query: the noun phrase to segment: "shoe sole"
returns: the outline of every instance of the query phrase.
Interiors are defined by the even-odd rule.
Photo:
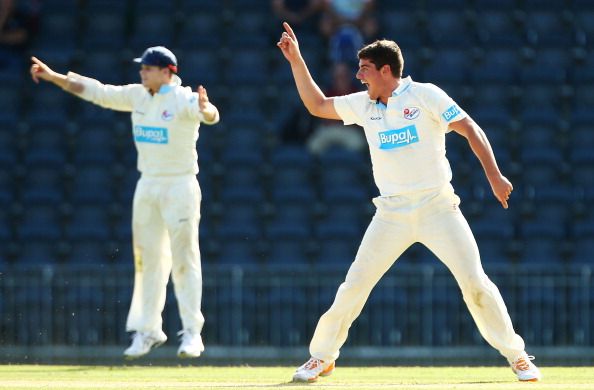
[[[164,344],[167,340],[162,340],[164,341],[157,342],[152,345],[149,350],[145,354],[137,355],[124,355],[124,359],[127,360],[134,360],[146,355],[152,350]]]
[[[295,383],[311,383],[316,382],[319,377],[326,377],[332,375],[333,371],[334,371],[335,367],[332,367],[332,369],[328,371],[324,371],[320,373],[318,377],[306,379],[306,380],[294,377],[293,376],[292,382]]]
[[[183,352],[177,354],[177,357],[182,359],[197,358],[201,356],[201,353],[195,354],[191,354]]]

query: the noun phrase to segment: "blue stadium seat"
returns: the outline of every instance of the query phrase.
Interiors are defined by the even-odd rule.
[[[82,44],[86,47],[91,47],[99,49],[111,49],[114,53],[124,47],[127,26],[126,25],[126,15],[125,11],[117,11],[118,7],[111,4],[106,4],[105,8],[90,10],[85,21],[85,30],[82,36]],[[118,71],[119,67],[111,67],[104,70],[105,73]],[[91,58],[85,58],[86,62],[97,56],[92,56],[93,52],[90,52]],[[95,69],[100,69],[97,63]],[[119,2],[119,4],[124,4],[124,2]]]
[[[113,194],[113,182],[111,173],[104,165],[85,165],[77,167],[71,190],[71,199],[76,204],[84,203],[103,204],[107,204],[115,198]]]
[[[370,207],[368,194],[362,189],[356,187],[352,187],[340,188],[329,188],[324,194],[325,211],[324,222],[340,224],[341,223],[351,225],[360,228],[364,223],[363,217],[364,217],[369,206]]]
[[[426,26],[431,44],[435,47],[447,47],[450,49],[457,47],[467,47],[475,44],[476,37],[473,30],[470,29],[463,13],[454,8],[442,9],[438,9],[428,6],[427,18],[431,21]],[[462,72],[461,68],[457,71]]]
[[[178,51],[175,52],[178,62],[179,74],[185,84],[191,86],[194,91],[197,85],[204,85],[207,89],[209,93],[216,88],[209,88],[214,84],[219,83],[221,78],[220,63],[220,59],[209,50],[201,45],[197,48],[187,48],[192,50]],[[184,42],[184,37],[189,42],[182,44],[182,48],[186,48],[186,46],[192,46],[197,44],[195,39],[200,39],[200,35],[183,35],[181,39]],[[205,38],[217,42],[216,34],[205,35]]]
[[[465,49],[451,49],[439,48],[433,53],[431,62],[424,70],[425,80],[437,83],[463,83],[468,81],[467,78],[470,73],[470,67],[472,63],[472,59],[470,53]]]
[[[591,149],[587,148],[579,148],[572,151],[570,156],[572,181],[575,185],[582,186],[587,186],[591,185],[592,179],[594,176],[594,157],[592,156]]]
[[[270,42],[269,37],[266,33],[270,30],[270,15],[263,11],[255,9],[250,5],[249,9],[239,11],[241,16],[237,15],[231,19],[231,26],[226,30],[227,34],[227,44],[231,47],[249,48],[251,50],[267,50]]]
[[[15,264],[17,267],[22,268],[37,267],[41,265],[54,264],[58,261],[58,242],[53,240],[28,238],[24,237],[31,237],[28,233],[19,235],[21,244],[16,257]]]
[[[67,134],[65,123],[50,119],[39,118],[38,120],[30,120],[29,125],[30,129],[25,135],[26,149],[24,152],[24,162],[29,166],[36,166],[41,165],[58,169],[62,169],[66,161],[66,148],[68,140],[65,136]]]
[[[27,204],[36,204],[57,205],[64,200],[64,180],[62,172],[55,168],[42,165],[32,169],[27,174],[22,185],[22,200]]]
[[[61,212],[56,209],[55,205],[28,205],[23,212],[23,215],[17,227],[18,238],[28,244],[29,240],[35,239],[52,241],[61,238]]]
[[[514,235],[513,225],[509,224],[503,226],[486,218],[471,223],[471,228],[477,242],[481,259],[484,264],[511,264],[510,249],[510,245]]]
[[[569,221],[571,214],[571,206],[576,198],[575,190],[567,184],[558,184],[552,187],[550,183],[544,185],[535,187],[529,186],[527,187],[524,195],[524,199],[532,203],[533,213],[544,220],[549,221],[554,224],[562,224]]]
[[[110,221],[108,212],[103,205],[96,205],[79,203],[76,207],[71,218],[65,228],[67,237],[72,240],[94,240],[104,243],[110,236]]]
[[[573,225],[572,244],[572,263],[579,264],[591,264],[594,260],[594,220],[591,218],[583,221],[577,222]]]
[[[79,19],[80,15],[79,11],[75,8],[67,11],[54,9],[52,4],[52,7],[45,7],[45,11],[41,14],[39,30],[35,37],[33,45],[35,49],[36,56],[40,55],[37,49],[51,49],[58,48],[61,50],[74,50],[76,46],[76,40],[79,35],[77,23]],[[44,61],[48,59],[44,57],[38,57]]]
[[[513,13],[509,11],[510,9],[502,5],[494,9],[489,9],[482,6],[477,8],[476,26],[479,39],[481,46],[490,48],[484,54],[488,54],[492,48],[498,48],[511,49],[521,47],[525,42],[525,37],[521,30],[516,25],[513,17]]]
[[[267,232],[266,236],[268,241],[269,249],[267,255],[267,264],[273,264],[289,265],[296,264],[309,264],[308,254],[311,237],[309,228],[307,226],[290,223],[273,223],[266,228]]]
[[[220,245],[217,264],[238,264],[245,265],[256,264],[259,262],[260,248],[260,242],[261,232],[258,225],[246,225],[248,224],[238,225],[233,223],[219,226],[217,230],[217,235]]]
[[[361,153],[344,150],[345,149],[331,148],[319,157],[320,171],[320,183],[323,188],[331,188],[333,189],[366,186],[367,177],[362,174],[363,170],[368,168],[369,162],[365,160]]]
[[[267,82],[267,73],[268,65],[265,57],[261,55],[254,55],[253,49],[239,48],[233,51],[233,58],[229,65],[224,72],[226,81],[234,85],[240,84],[243,85],[254,85],[261,86]]]
[[[14,188],[14,183],[13,178],[8,169],[0,169],[0,201],[7,205],[13,200],[15,196],[16,188]]]
[[[561,245],[565,236],[565,230],[563,225],[558,223],[553,223],[539,218],[535,220],[523,222],[520,228],[522,251],[519,261],[523,263],[554,264],[562,264],[561,251]]]
[[[537,186],[540,185],[550,185],[558,182],[560,171],[564,160],[560,150],[551,148],[533,149],[526,149],[521,152],[522,169],[523,183]]]
[[[12,222],[8,215],[8,213],[4,211],[0,211],[0,240],[4,243],[8,243],[12,241],[11,222]],[[3,253],[6,248],[2,248],[0,251],[0,258],[4,259]],[[0,260],[0,264],[3,262]]]
[[[567,78],[567,73],[566,69],[562,68],[555,64],[542,63],[538,58],[533,64],[524,65],[520,68],[519,75],[520,82],[524,85],[544,84],[549,83],[558,85],[564,83]]]
[[[222,205],[222,214],[221,218],[223,222],[229,225],[235,224],[240,225],[246,224],[251,225],[258,225],[261,217],[261,213],[254,203],[250,202],[245,202],[240,199],[229,200],[228,198],[223,200]]]
[[[134,14],[135,17],[129,43],[131,49],[135,52],[142,53],[146,48],[154,46],[163,46],[171,48],[174,41],[174,28],[175,26],[172,13],[167,13],[163,8],[173,7],[173,3],[161,2],[159,9],[151,9],[146,0],[142,2],[142,7],[137,7],[136,11]]]
[[[405,59],[407,59],[406,55],[407,51],[417,47],[421,47],[425,40],[426,34],[420,27],[420,22],[417,14],[406,10],[390,7],[379,13],[379,20],[381,25],[381,29],[385,32],[385,36],[390,39],[394,39],[405,53]]]
[[[554,2],[557,6],[555,10],[545,9],[539,1],[539,6],[534,8],[527,9],[525,24],[527,30],[529,42],[533,45],[543,47],[554,47],[565,48],[574,46],[579,43],[583,44],[584,42],[577,42],[575,31],[567,26],[562,18],[563,14],[563,5],[558,2]]]
[[[119,85],[123,84],[127,84],[137,80],[138,78],[131,80],[124,80],[124,74],[123,69],[135,66],[131,63],[131,59],[127,59],[127,66],[123,66],[118,50],[122,50],[115,43],[113,48],[107,47],[105,42],[101,47],[105,47],[104,49],[97,49],[85,54],[81,68],[77,69],[77,73],[96,79],[105,84]],[[102,38],[109,42],[114,41],[114,36],[109,36]],[[94,43],[87,43],[89,45],[93,47]],[[121,39],[117,40],[123,44]],[[93,106],[87,103],[86,106]],[[97,122],[97,118],[92,118]]]
[[[93,238],[78,238],[70,241],[70,249],[68,253],[66,261],[70,264],[82,265],[105,264],[108,262],[108,251],[106,247],[106,243],[103,239]]]
[[[284,217],[280,219],[294,220],[291,216],[301,220],[300,216],[305,220],[309,220],[309,215],[315,211],[316,205],[316,197],[313,188],[308,184],[302,187],[295,187],[285,186],[287,187],[280,186],[273,188],[272,195],[272,200],[275,210],[274,209],[275,216]],[[292,208],[293,206],[295,210],[288,210]]]
[[[317,242],[318,246],[317,261],[326,264],[341,264],[348,265],[354,260],[357,248],[362,238],[362,234],[359,228],[341,223],[327,222],[329,223],[320,223],[317,227]]]

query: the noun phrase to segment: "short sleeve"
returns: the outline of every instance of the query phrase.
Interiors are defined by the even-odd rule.
[[[337,113],[343,121],[345,125],[357,124],[358,125],[363,126],[363,120],[362,120],[364,111],[369,100],[367,92],[360,92],[343,96],[334,97],[334,106]]]
[[[463,119],[467,117],[467,113],[459,107],[457,103],[444,91],[435,85],[431,85],[425,97],[427,103],[435,118],[437,119],[441,126],[446,131],[450,123]]]
[[[206,124],[217,124],[220,118],[218,110],[215,106],[216,113],[215,118],[211,121],[207,121],[202,113],[199,108],[198,101],[198,93],[193,91],[189,88],[184,88],[184,91],[182,95],[182,99],[181,103],[183,108],[183,112],[189,117],[193,119],[197,120]]]

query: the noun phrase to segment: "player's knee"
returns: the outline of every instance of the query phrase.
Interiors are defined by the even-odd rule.
[[[475,277],[470,278],[461,286],[464,300],[467,304],[471,304],[475,306],[482,307],[484,303],[485,296],[489,293],[490,285],[492,284],[486,275]]]

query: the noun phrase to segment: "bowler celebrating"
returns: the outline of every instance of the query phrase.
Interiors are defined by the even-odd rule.
[[[183,327],[180,333],[182,340],[178,352],[178,357],[198,357],[204,349],[200,334],[205,320],[201,312],[202,280],[198,235],[201,194],[196,176],[198,172],[196,145],[200,123],[214,124],[219,121],[218,109],[209,101],[206,89],[200,85],[195,93],[188,87],[181,87],[181,80],[177,75],[177,60],[173,53],[164,47],[150,47],[135,62],[139,62],[141,83],[121,86],[105,85],[96,80],[70,72],[66,75],[56,73],[34,56],[30,74],[36,83],[42,80],[48,81],[81,98],[106,108],[132,113],[132,132],[138,155],[137,167],[141,174],[134,194],[132,223],[135,276],[133,296],[125,330],[134,332],[132,343],[124,352],[124,357],[132,359],[147,354],[151,349],[164,343],[168,339],[163,331],[161,313],[165,305],[167,283],[171,273]]]
[[[483,271],[476,242],[465,219],[458,207],[460,201],[450,183],[452,175],[445,151],[445,135],[452,130],[466,138],[471,148],[480,161],[497,200],[507,209],[512,185],[500,172],[485,133],[446,93],[435,85],[414,82],[410,77],[402,78],[403,60],[399,46],[393,41],[379,40],[362,48],[358,53],[359,67],[356,77],[367,87],[367,91],[331,98],[326,97],[313,80],[300,53],[297,38],[289,25],[284,23],[284,30],[277,45],[290,64],[300,97],[311,114],[318,117],[343,121],[345,125],[356,124],[362,127],[369,145],[374,178],[381,195],[374,199],[376,212],[363,238],[355,258],[328,311],[320,318],[310,345],[311,358],[294,373],[293,381],[310,382],[332,373],[340,348],[346,340],[349,328],[360,313],[373,287],[401,254],[416,241],[424,244],[449,268],[461,289],[465,301],[483,337],[507,359],[520,381],[538,381],[542,375],[524,350],[524,341],[514,330],[504,302],[497,288]]]

